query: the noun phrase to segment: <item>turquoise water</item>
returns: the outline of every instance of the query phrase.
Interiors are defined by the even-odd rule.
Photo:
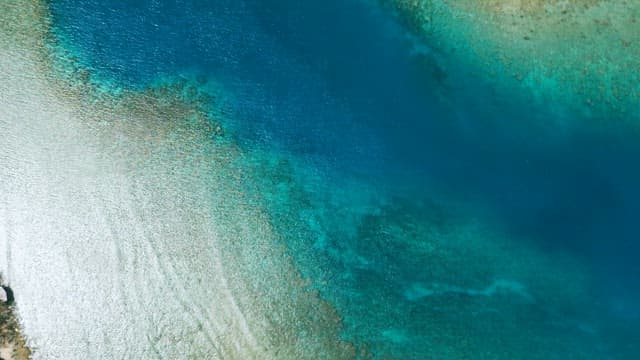
[[[496,98],[478,79],[461,77],[463,69],[426,43],[417,42],[384,10],[359,0],[314,2],[272,1],[107,2],[51,1],[55,34],[97,81],[116,87],[140,89],[181,77],[195,78],[203,92],[214,85],[225,90],[229,115],[224,121],[225,137],[240,144],[249,155],[240,161],[254,176],[244,184],[267,204],[271,220],[300,270],[344,318],[344,338],[357,344],[366,356],[408,359],[444,358],[634,358],[640,318],[638,276],[639,232],[635,224],[640,205],[638,158],[640,141],[622,127],[599,132],[566,115],[574,126],[561,130],[538,125],[551,112],[515,100]]]

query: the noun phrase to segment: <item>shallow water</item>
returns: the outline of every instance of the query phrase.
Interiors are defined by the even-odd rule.
[[[576,115],[565,115],[569,128],[539,125],[554,112],[516,100],[496,98],[481,80],[466,76],[460,65],[410,36],[388,13],[364,1],[289,2],[284,0],[192,2],[85,2],[58,0],[51,2],[54,30],[61,43],[89,69],[95,81],[117,87],[140,89],[181,76],[197,78],[203,92],[215,82],[228,93],[229,117],[222,119],[226,134],[246,152],[239,165],[251,175],[242,186],[266,205],[269,221],[286,245],[299,270],[344,319],[343,337],[380,358],[386,355],[409,359],[475,356],[482,358],[634,358],[633,331],[638,326],[640,293],[636,217],[640,210],[639,171],[640,139],[622,125],[602,131]]]

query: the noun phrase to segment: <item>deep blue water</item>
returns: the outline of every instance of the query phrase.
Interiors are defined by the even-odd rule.
[[[593,302],[618,304],[604,307],[612,318],[640,318],[640,262],[640,229],[636,226],[640,207],[640,167],[640,140],[622,127],[605,132],[589,129],[581,118],[571,119],[569,131],[535,125],[547,115],[544,109],[488,97],[486,87],[473,78],[463,79],[456,75],[456,64],[448,63],[435,51],[415,52],[415,44],[390,15],[372,5],[355,0],[299,1],[276,0],[158,1],[124,1],[118,2],[59,0],[51,1],[55,28],[84,64],[100,77],[128,87],[145,88],[159,77],[193,73],[217,81],[233,96],[231,134],[247,147],[274,149],[334,173],[366,181],[395,197],[450,199],[451,204],[465,203],[465,211],[491,212],[515,239],[526,239],[550,254],[567,252],[588,263],[597,282]],[[329,193],[338,185],[330,180],[317,184],[319,192]],[[340,223],[339,213],[325,222],[335,228],[353,226]],[[375,285],[366,284],[351,295],[380,291]],[[379,262],[407,261],[402,253],[395,259],[380,257]],[[362,284],[382,280],[373,275],[357,280]],[[353,245],[363,252],[379,250]],[[326,232],[340,234],[350,232],[333,229]],[[412,211],[423,212],[420,207],[407,207]],[[357,235],[344,241],[357,241]]]

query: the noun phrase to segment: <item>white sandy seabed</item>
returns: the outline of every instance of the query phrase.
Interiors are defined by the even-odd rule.
[[[175,101],[165,101],[146,93],[115,97],[83,96],[80,87],[53,79],[46,64],[45,48],[37,38],[46,36],[45,7],[36,1],[17,1],[0,3],[0,96],[0,269],[15,290],[19,315],[35,359],[141,359],[148,358],[185,359],[352,358],[352,347],[337,340],[340,323],[333,309],[308,290],[274,235],[266,215],[241,190],[244,173],[233,162],[243,153],[232,145],[212,142],[206,123],[197,113]]]

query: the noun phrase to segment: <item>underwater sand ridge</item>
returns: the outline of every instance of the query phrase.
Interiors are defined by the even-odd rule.
[[[617,125],[627,122],[635,129],[640,115],[637,104],[640,99],[640,78],[637,71],[640,66],[640,44],[636,39],[640,29],[640,4],[632,1],[489,0],[471,1],[445,0],[384,0],[383,3],[394,8],[400,18],[412,31],[448,58],[458,62],[458,67],[445,70],[462,79],[478,75],[498,92],[495,98],[506,98],[502,94],[509,94],[547,110],[556,125],[573,127],[571,117],[590,119],[599,126]]]

